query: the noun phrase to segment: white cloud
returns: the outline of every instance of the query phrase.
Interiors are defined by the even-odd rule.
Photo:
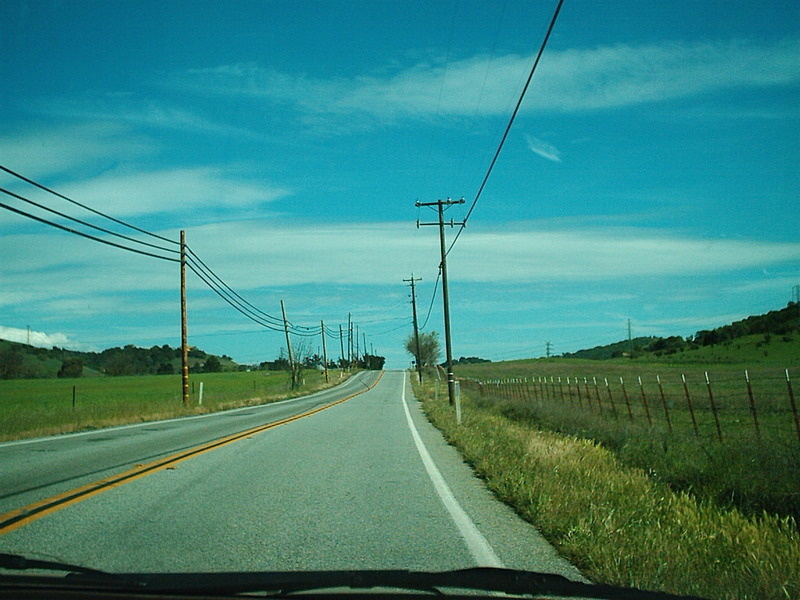
[[[176,167],[160,170],[129,172],[122,170],[114,170],[77,181],[65,182],[57,186],[59,192],[84,204],[121,219],[139,215],[161,215],[169,213],[195,217],[195,209],[202,209],[211,218],[217,219],[223,213],[228,213],[228,217],[237,215],[246,210],[251,211],[291,193],[287,188],[252,180],[233,171],[229,173],[225,169],[216,167]],[[72,205],[49,195],[43,196],[41,192],[30,187],[19,189],[19,182],[15,181],[17,191],[28,198],[34,199],[52,208],[80,218],[92,218],[91,213],[83,213]],[[31,210],[26,204],[25,211]]]
[[[663,101],[740,88],[753,88],[794,83],[800,80],[800,39],[785,39],[771,43],[746,40],[699,42],[669,41],[645,45],[619,45],[591,48],[547,51],[534,78],[523,111],[573,112],[613,108]],[[532,63],[532,56],[506,55],[494,57],[481,56],[453,61],[446,65],[423,63],[396,72],[388,77],[366,75],[350,79],[314,79],[282,73],[252,63],[228,65],[189,72],[186,83],[199,92],[259,97],[294,104],[310,113],[357,113],[385,118],[508,114],[517,98]]]
[[[525,138],[527,142],[529,149],[541,157],[554,162],[562,163],[561,153],[556,147],[549,143],[532,136],[525,134]]]
[[[69,348],[77,346],[63,333],[53,333],[49,334],[44,332],[16,328],[10,327],[0,326],[0,339],[26,344],[38,347],[43,347],[48,348],[54,346],[58,346],[64,348]]]

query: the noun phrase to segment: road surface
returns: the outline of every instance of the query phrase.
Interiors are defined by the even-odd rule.
[[[342,387],[302,399],[218,414],[0,445],[0,551],[61,560],[110,571],[192,571],[359,569],[399,568],[437,570],[475,566],[498,566],[560,573],[577,580],[580,576],[535,530],[494,498],[422,414],[403,372],[363,373]],[[207,443],[239,431],[250,432],[214,447]],[[52,498],[61,499],[55,507],[26,518]],[[284,423],[285,418],[319,409],[344,397],[343,402]],[[70,491],[81,487],[93,492],[70,499]],[[113,483],[120,472],[136,475]],[[280,423],[256,432],[252,428],[274,422]],[[97,480],[113,482],[94,490]]]

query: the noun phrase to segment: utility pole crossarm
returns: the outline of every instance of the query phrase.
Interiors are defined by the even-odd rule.
[[[449,402],[452,406],[455,402],[455,380],[452,365],[452,349],[450,327],[449,301],[446,257],[447,253],[445,239],[445,234],[444,207],[465,202],[464,198],[453,200],[449,198],[445,200],[438,200],[434,202],[424,203],[417,201],[414,206],[419,207],[427,206],[431,207],[436,206],[438,213],[438,222],[424,224],[417,222],[417,226],[428,225],[438,225],[440,234],[441,265],[440,263],[441,272],[445,335]],[[452,226],[456,224],[452,219],[450,225]],[[465,222],[457,224],[464,226]]]

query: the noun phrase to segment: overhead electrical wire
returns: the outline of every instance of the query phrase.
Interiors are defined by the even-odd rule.
[[[153,237],[172,244],[179,245],[179,242],[151,232],[128,223],[104,213],[72,199],[41,184],[14,171],[0,164],[0,170],[5,172],[40,189],[102,217],[143,234]]]
[[[274,331],[283,332],[287,329],[294,335],[308,337],[319,335],[323,332],[321,325],[310,327],[292,324],[259,309],[240,295],[220,277],[188,246],[184,246],[186,251],[185,264],[207,286],[227,303],[245,317],[261,326]],[[0,188],[1,193],[83,226],[126,241],[132,244],[139,244],[174,256],[166,256],[108,240],[44,218],[14,207],[8,204],[0,202],[1,208],[44,224],[103,244],[150,257],[177,263],[181,262],[180,249],[168,248],[113,231],[59,211],[4,188]],[[1,170],[25,182],[108,220],[143,234],[180,246],[179,242],[151,232],[113,217],[70,198],[0,164]]]
[[[538,66],[555,25],[563,4],[563,0],[559,0],[543,40],[526,81],[498,146],[485,175],[456,235],[450,244],[446,254],[450,252],[458,240],[478,202],[502,150],[528,89],[534,74]]]
[[[171,248],[165,248],[156,244],[135,239],[129,236],[118,233],[66,214],[29,199],[21,195],[0,187],[0,192],[43,210],[84,226],[133,243],[160,250],[168,253],[179,254],[181,251]],[[115,246],[134,251],[135,249],[120,245]],[[67,231],[78,232],[67,227]]]
[[[129,247],[91,235],[34,215],[13,207],[4,203],[0,203],[0,207],[15,213],[29,218],[39,222],[83,237],[101,243],[136,253],[171,262],[180,262],[179,258],[161,256],[153,253]]]

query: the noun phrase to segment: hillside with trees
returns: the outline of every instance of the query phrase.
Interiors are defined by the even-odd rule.
[[[166,345],[143,348],[132,345],[111,348],[98,352],[83,352],[68,350],[59,347],[41,348],[0,339],[0,379],[70,377],[106,375],[110,376],[172,374],[180,372],[181,362],[181,349]],[[239,367],[227,356],[217,357],[194,347],[189,350],[190,372],[216,372],[224,370],[235,370]]]
[[[759,315],[750,316],[730,324],[711,329],[698,331],[693,335],[684,338],[679,336],[659,337],[640,337],[570,353],[563,353],[563,358],[578,358],[600,360],[623,357],[635,357],[644,355],[667,356],[682,352],[702,349],[707,347],[730,344],[734,341],[753,336],[761,336],[762,343],[770,343],[774,335],[784,341],[790,341],[793,334],[800,333],[800,304],[791,301],[786,307]]]

